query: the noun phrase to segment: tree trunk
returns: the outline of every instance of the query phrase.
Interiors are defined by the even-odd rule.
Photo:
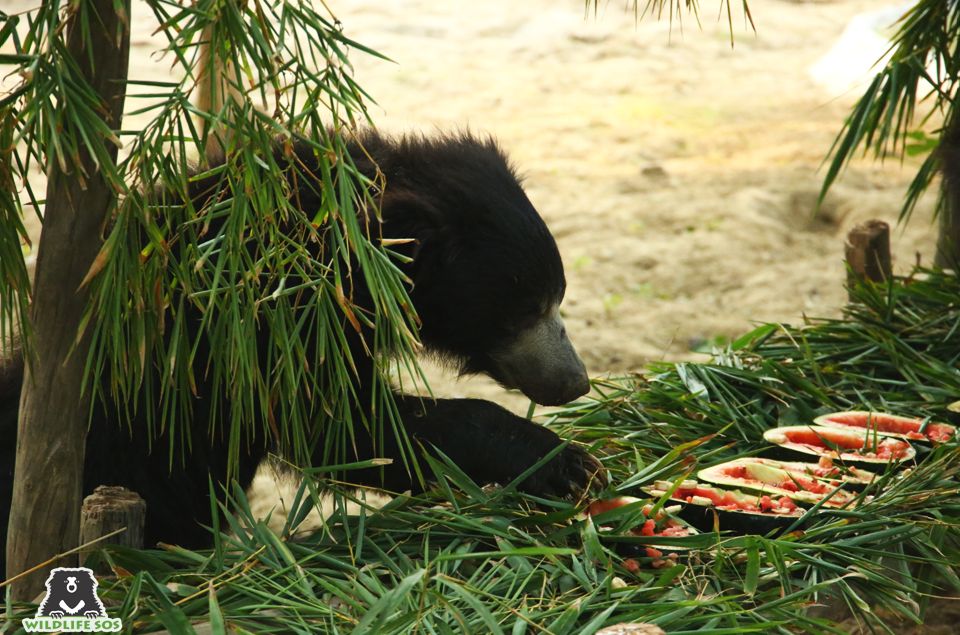
[[[81,396],[81,385],[90,339],[76,337],[88,294],[79,287],[101,246],[103,225],[116,200],[115,191],[95,165],[88,147],[82,149],[78,158],[86,177],[60,169],[55,160],[49,167],[44,221],[39,244],[31,319],[34,339],[21,396],[13,499],[7,546],[7,576],[12,576],[77,546],[85,440],[89,409],[89,392]],[[103,98],[103,113],[110,128],[119,129],[125,95],[129,46],[130,0],[119,0],[116,10],[114,0],[89,0],[76,4],[67,26],[67,48],[89,84]],[[42,590],[48,568],[18,581],[13,590],[14,599],[29,600]],[[97,141],[108,144],[112,162],[116,160],[117,148],[106,139]],[[81,27],[80,12],[86,12],[88,31]]]
[[[939,219],[939,232],[935,257],[935,266],[960,270],[960,112],[955,110],[950,116],[943,132],[938,150],[942,176],[942,204]]]
[[[934,265],[940,268],[960,271],[960,181],[960,174],[950,174],[946,170],[954,165],[945,163],[942,185],[943,191],[943,204],[939,212],[939,230]],[[951,152],[956,153],[957,149],[952,147]]]

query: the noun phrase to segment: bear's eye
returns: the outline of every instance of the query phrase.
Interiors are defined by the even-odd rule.
[[[520,316],[512,325],[511,331],[516,334],[520,333],[534,327],[541,319],[542,317],[538,310],[529,310]]]

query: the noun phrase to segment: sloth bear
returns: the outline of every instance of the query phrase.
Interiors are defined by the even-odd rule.
[[[98,583],[89,568],[73,568],[57,567],[51,571],[45,583],[46,593],[38,609],[37,617],[45,616],[53,618],[74,617],[83,617],[91,619],[108,617],[106,611],[96,592]]]
[[[378,172],[384,176],[379,233],[386,239],[415,239],[396,248],[410,260],[398,265],[411,282],[408,293],[421,321],[419,336],[427,352],[442,358],[463,374],[484,373],[542,405],[560,405],[585,394],[590,387],[585,369],[568,337],[558,309],[565,292],[564,270],[555,241],[523,190],[505,156],[493,140],[465,134],[432,138],[413,136],[393,138],[371,131],[350,142],[349,152],[357,167],[372,181]],[[87,441],[84,489],[88,494],[97,484],[121,485],[138,492],[147,502],[146,538],[193,547],[209,544],[210,504],[207,485],[209,476],[222,483],[228,470],[225,425],[207,426],[203,383],[193,407],[190,456],[186,465],[170,464],[168,437],[150,441],[138,421],[127,427],[113,404],[96,405]],[[432,399],[396,394],[401,423],[417,448],[439,449],[478,483],[511,482],[563,442],[556,434],[487,401],[472,399]],[[582,491],[599,475],[599,464],[582,449],[571,443],[525,480],[519,488],[533,494],[565,496]],[[397,491],[420,487],[401,459],[394,435],[386,434],[376,447],[363,426],[355,426],[354,460],[393,457],[393,465],[344,473],[349,482]],[[0,474],[12,473],[16,409],[15,399],[22,381],[22,359],[7,363],[0,407]],[[308,180],[317,161],[311,148],[302,143],[295,144],[297,205],[306,212],[318,207],[317,195]],[[270,439],[256,438],[242,450],[238,479],[246,489],[260,461],[274,448]],[[360,378],[373,377],[373,361],[355,333],[350,345]],[[202,177],[191,182],[193,205],[200,210],[216,176]],[[369,387],[356,380],[357,403],[371,403]],[[201,349],[194,363],[201,383],[206,363]],[[354,301],[361,306],[370,299],[363,288],[354,288]],[[9,491],[0,492],[0,511],[9,513]],[[278,164],[286,160],[277,149]],[[215,424],[227,420],[221,412]]]

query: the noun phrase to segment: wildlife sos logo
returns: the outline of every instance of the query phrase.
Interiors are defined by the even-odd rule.
[[[73,568],[57,567],[52,570],[45,583],[46,592],[35,617],[23,620],[23,627],[26,632],[119,632],[122,627],[122,621],[118,618],[110,618],[97,594],[98,583],[91,570],[83,567]]]

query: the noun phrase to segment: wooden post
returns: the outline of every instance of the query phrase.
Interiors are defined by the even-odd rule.
[[[92,546],[81,551],[80,559],[81,563],[90,552],[105,544],[115,544],[139,548],[143,547],[146,503],[137,493],[120,486],[98,486],[93,493],[84,499],[81,512],[79,544],[84,545],[125,527],[123,532],[99,542]]]
[[[845,257],[849,267],[848,278],[848,287],[852,287],[857,281],[865,279],[875,282],[882,282],[888,280],[892,275],[892,271],[889,236],[890,236],[889,225],[885,222],[878,220],[869,220],[855,226],[848,234],[845,249]]]

